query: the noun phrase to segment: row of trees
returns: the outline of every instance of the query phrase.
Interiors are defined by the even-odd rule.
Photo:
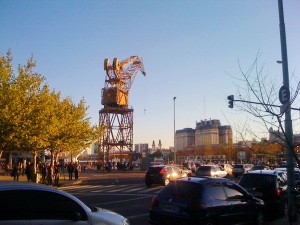
[[[75,153],[79,150],[86,148],[96,141],[100,133],[99,128],[95,125],[91,125],[90,120],[87,116],[87,107],[83,98],[78,104],[74,103],[70,97],[62,98],[61,93],[54,90],[50,90],[45,78],[40,74],[34,72],[36,63],[31,57],[24,66],[18,66],[16,76],[13,67],[13,60],[11,52],[9,50],[6,55],[0,55],[0,151],[0,155],[5,151],[19,151],[33,153],[35,163],[37,153],[48,149],[51,153],[51,164],[54,164],[54,158],[60,153]]]

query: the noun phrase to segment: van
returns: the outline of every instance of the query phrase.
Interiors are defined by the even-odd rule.
[[[250,171],[253,166],[253,164],[235,164],[233,167],[232,172],[233,176],[237,178],[237,177],[242,175],[244,173]]]

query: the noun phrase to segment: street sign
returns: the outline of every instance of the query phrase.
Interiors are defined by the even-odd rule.
[[[279,99],[281,104],[285,104],[289,103],[290,97],[290,93],[288,87],[284,86],[282,86],[279,91]]]

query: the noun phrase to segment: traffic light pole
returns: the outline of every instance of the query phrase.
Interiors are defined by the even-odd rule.
[[[293,132],[291,116],[290,97],[288,94],[288,102],[287,107],[285,111],[285,132],[286,136],[285,151],[287,162],[287,178],[288,182],[287,186],[288,198],[288,214],[290,222],[296,219],[296,213],[294,209],[295,199],[295,194],[294,196],[295,191],[294,170],[294,163],[295,161],[293,155]],[[289,92],[289,83],[288,62],[287,55],[286,36],[284,19],[283,6],[282,0],[278,0],[279,17],[280,27],[281,50],[282,58],[283,85]]]
[[[294,165],[295,161],[293,153],[294,149],[293,130],[291,116],[291,109],[300,110],[291,107],[290,98],[289,76],[288,69],[287,49],[286,42],[286,36],[284,19],[283,6],[282,0],[278,0],[279,19],[280,25],[280,32],[281,48],[282,62],[283,84],[279,92],[280,102],[284,105],[280,106],[272,105],[261,103],[247,101],[241,100],[235,100],[233,95],[228,96],[229,104],[229,108],[233,108],[233,103],[234,101],[250,103],[276,107],[284,107],[284,111],[280,112],[285,114],[284,126],[285,134],[285,152],[287,163],[287,182],[288,214],[289,222],[291,223],[297,221],[297,215],[295,207],[295,182]]]
[[[233,102],[241,102],[253,104],[263,105],[267,106],[276,107],[281,107],[279,108],[283,107],[278,105],[268,104],[262,103],[249,101],[236,99],[231,100],[230,98],[229,103],[229,108],[233,108]],[[297,110],[300,111],[300,108],[296,108],[290,107],[290,106],[289,104],[289,109]],[[234,95],[229,95],[232,96]]]

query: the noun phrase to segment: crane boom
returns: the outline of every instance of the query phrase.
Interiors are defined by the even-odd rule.
[[[132,56],[120,62],[119,62],[118,58],[114,58],[112,65],[110,64],[109,59],[104,59],[104,70],[106,70],[105,86],[103,90],[102,97],[102,104],[105,105],[117,106],[118,105],[124,106],[128,105],[128,99],[129,91],[139,70],[145,77],[146,73],[144,68],[142,59],[138,56]]]

